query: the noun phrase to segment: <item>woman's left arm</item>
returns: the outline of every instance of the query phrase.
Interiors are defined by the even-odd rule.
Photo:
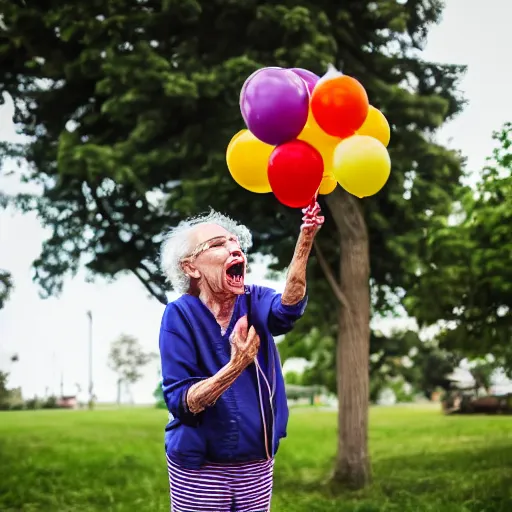
[[[320,208],[317,203],[304,211],[303,223],[292,260],[290,264],[283,293],[273,295],[268,318],[268,327],[273,336],[285,334],[291,330],[294,324],[304,313],[307,304],[306,287],[306,272],[307,264],[316,234],[325,219],[319,215]]]

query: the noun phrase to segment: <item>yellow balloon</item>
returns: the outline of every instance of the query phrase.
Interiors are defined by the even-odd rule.
[[[334,191],[334,190],[338,184],[333,174],[324,174],[319,190],[319,194],[323,195],[327,195]]]
[[[241,135],[248,131],[247,129],[242,129],[233,136],[228,145],[226,152],[228,155],[235,141]]]
[[[365,135],[373,137],[380,141],[386,148],[390,141],[390,127],[387,120],[381,111],[372,106],[370,106],[366,120],[361,127],[356,133],[358,135]]]
[[[340,185],[348,192],[360,198],[371,196],[377,193],[386,183],[390,175],[391,165],[389,154],[385,146],[377,139],[369,136],[355,135],[342,141],[336,148],[334,152],[333,167],[334,176]]]
[[[272,191],[268,178],[268,163],[270,155],[274,149],[274,146],[266,144],[258,139],[248,130],[242,130],[234,135],[230,142],[226,151],[226,160],[228,168],[234,180],[242,187],[252,192],[259,193],[268,193]]]
[[[341,140],[340,138],[331,136],[324,132],[317,124],[310,109],[308,119],[304,128],[297,138],[311,145],[320,152],[324,162],[324,174],[332,174],[332,161],[335,147]]]

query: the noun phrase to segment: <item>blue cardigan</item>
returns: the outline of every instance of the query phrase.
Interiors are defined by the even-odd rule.
[[[288,409],[279,355],[273,337],[289,332],[297,319],[303,315],[307,302],[307,296],[295,306],[284,306],[281,302],[281,295],[270,288],[255,286],[247,286],[245,295],[238,295],[230,325],[223,335],[213,315],[197,297],[185,295],[168,304],[163,315],[159,341],[162,367],[162,385],[163,393],[171,418],[165,429],[165,447],[168,458],[185,468],[197,469],[206,462],[230,463],[266,459],[262,410],[263,409],[268,437],[268,446],[272,457],[277,451],[280,439],[286,436]],[[230,346],[229,337],[238,319],[247,313],[261,340],[258,361],[273,391],[273,400],[265,383],[261,378],[262,404],[258,391],[255,363],[251,364],[222,395],[213,406],[196,415],[189,411],[185,399],[188,389],[196,382],[214,375],[230,361]]]

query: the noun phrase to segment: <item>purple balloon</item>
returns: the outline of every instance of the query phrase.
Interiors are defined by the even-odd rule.
[[[309,91],[310,95],[312,95],[315,84],[319,81],[320,77],[308,70],[301,68],[291,68],[290,70],[297,74],[299,76],[305,81]]]
[[[263,68],[252,74],[245,82],[240,95],[240,107],[243,118],[249,130],[260,140],[271,145],[279,145],[294,139],[301,133],[307,121],[309,106],[309,93],[305,82],[296,74],[289,70],[281,68]]]

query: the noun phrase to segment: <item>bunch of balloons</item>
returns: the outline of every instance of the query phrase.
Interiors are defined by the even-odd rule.
[[[320,194],[329,194],[339,185],[352,194],[360,198],[374,195],[384,186],[390,175],[391,164],[387,148],[390,138],[390,127],[384,115],[370,104],[364,87],[354,78],[343,74],[331,67],[322,78],[307,70],[299,68],[288,69],[275,67],[262,68],[251,75],[244,83],[240,97],[241,112],[247,128],[237,133],[229,143],[226,156],[228,168],[234,180],[242,187],[256,193],[273,193],[279,201],[289,207],[300,208],[306,206]]]

